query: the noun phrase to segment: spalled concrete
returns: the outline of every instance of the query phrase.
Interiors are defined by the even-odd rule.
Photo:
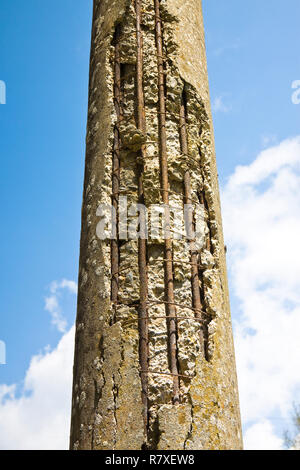
[[[137,153],[144,143],[147,147],[147,159],[144,163],[143,181],[146,207],[162,202],[160,176],[158,116],[157,56],[153,0],[142,0],[142,22],[144,45],[144,84],[146,135],[137,129],[135,81],[136,47],[134,2],[130,0],[95,0],[92,39],[86,165],[83,203],[78,305],[72,414],[71,449],[140,449],[144,447],[155,449],[240,449],[242,444],[235,362],[232,335],[217,175],[207,77],[203,22],[199,0],[161,0],[160,6],[163,26],[166,86],[168,170],[171,206],[183,207],[183,177],[188,167],[191,175],[192,200],[202,209],[197,233],[203,245],[199,251],[200,281],[206,336],[205,352],[200,343],[200,323],[193,317],[190,256],[185,240],[173,240],[175,302],[183,306],[177,308],[177,357],[180,376],[180,402],[178,406],[172,404],[172,378],[170,374],[164,299],[164,248],[162,239],[147,239],[148,256],[149,322],[149,384],[148,393],[149,419],[147,437],[144,431],[139,358],[138,311],[139,291],[138,240],[123,240],[119,249],[119,305],[113,306],[110,301],[110,242],[96,237],[98,205],[111,203],[112,153],[116,117],[114,108],[113,41],[116,25],[121,24],[120,49],[124,114],[121,126],[120,187],[128,197],[128,205],[137,202]],[[179,112],[183,90],[185,90],[187,113],[188,155],[182,155],[179,136]]]

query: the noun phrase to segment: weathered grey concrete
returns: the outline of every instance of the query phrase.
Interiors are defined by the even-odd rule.
[[[113,71],[114,49],[112,43],[117,22],[122,24],[121,47],[121,61],[123,65],[125,113],[121,128],[122,147],[121,156],[121,187],[127,191],[128,203],[137,201],[137,176],[136,153],[146,140],[148,157],[144,170],[145,201],[147,206],[161,202],[157,104],[158,98],[156,53],[153,0],[143,0],[144,70],[144,84],[147,136],[137,130],[135,119],[135,79],[136,47],[134,2],[130,0],[95,0],[92,38],[86,164],[83,200],[78,304],[72,414],[71,449],[141,449],[144,444],[153,449],[241,449],[242,443],[235,361],[232,334],[218,184],[208,86],[201,0],[161,0],[165,54],[168,58],[166,69],[167,89],[167,142],[171,204],[182,204],[183,177],[187,167],[186,157],[181,153],[177,118],[183,89],[186,93],[188,118],[189,163],[193,196],[198,203],[198,192],[203,193],[208,204],[200,234],[209,243],[199,252],[201,265],[205,267],[201,280],[205,310],[209,316],[207,358],[201,352],[198,324],[190,319],[192,312],[187,309],[178,309],[178,314],[188,319],[178,322],[178,361],[181,374],[189,377],[180,379],[181,402],[179,406],[172,405],[172,377],[164,375],[149,374],[149,426],[147,443],[144,436],[138,350],[137,309],[126,305],[117,307],[116,322],[112,322],[114,313],[110,300],[110,243],[97,239],[96,228],[100,218],[96,216],[99,203],[111,204],[112,147],[116,118],[113,99]],[[119,301],[125,303],[139,301],[138,245],[136,240],[129,240],[120,246],[120,269],[124,269],[120,278]],[[169,374],[166,319],[160,318],[149,322],[149,370]],[[149,298],[160,301],[164,297],[163,240],[148,240],[149,273]],[[174,265],[176,303],[192,305],[190,265]],[[189,255],[182,240],[174,240],[174,260],[189,261]],[[153,305],[150,316],[165,317],[164,305]]]

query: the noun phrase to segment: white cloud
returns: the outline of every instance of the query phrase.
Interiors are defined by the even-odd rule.
[[[74,281],[63,279],[61,282],[53,281],[50,286],[50,293],[51,295],[45,298],[45,309],[50,313],[51,317],[51,323],[57,327],[58,331],[62,332],[62,333],[66,332],[67,322],[65,318],[63,317],[59,303],[60,293],[61,295],[61,290],[66,289],[71,293],[76,294],[77,292],[77,285]]]
[[[38,450],[67,449],[70,424],[72,371],[74,343],[74,326],[62,338],[56,348],[52,351],[47,350],[42,354],[33,357],[25,377],[24,386],[20,396],[16,395],[16,385],[9,386],[0,384],[0,450]]]
[[[45,307],[51,314],[53,323],[58,327],[59,331],[65,332],[56,348],[52,350],[47,346],[41,354],[33,356],[26,374],[21,392],[18,393],[18,384],[7,385],[0,383],[0,449],[26,450],[53,449],[68,449],[68,443],[70,423],[71,405],[72,371],[74,348],[74,325],[69,331],[65,333],[66,323],[63,317],[59,303],[62,290],[66,289],[73,294],[77,294],[77,284],[73,281],[64,279],[60,282],[55,281],[50,284],[50,296],[45,299]]]
[[[283,450],[283,440],[275,435],[271,422],[264,420],[253,425],[248,429],[244,435],[244,446],[245,450]]]
[[[255,443],[255,425],[245,433],[251,445],[264,446],[269,442],[280,443],[270,437],[272,433],[268,418],[275,417],[277,421],[288,419],[288,413],[293,401],[299,400],[300,380],[299,358],[300,354],[299,332],[300,328],[300,136],[284,141],[278,145],[261,152],[252,164],[238,167],[228,181],[223,191],[222,198],[225,238],[228,249],[228,259],[230,271],[230,283],[234,294],[232,305],[238,305],[239,312],[235,312],[235,339],[242,417],[244,424],[255,422],[261,435],[265,430],[266,444],[262,443],[258,432]]]
[[[231,107],[225,104],[224,101],[224,97],[225,96],[221,95],[216,97],[215,98],[212,103],[212,111],[216,113],[217,112],[221,112],[226,113],[230,111],[231,109]]]
[[[71,280],[63,279],[59,284],[57,281],[53,281],[51,284],[50,288],[51,292],[55,294],[57,291],[57,290],[66,288],[67,289],[72,293],[75,294],[77,294],[77,283]]]

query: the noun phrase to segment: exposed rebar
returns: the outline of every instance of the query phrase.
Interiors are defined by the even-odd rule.
[[[148,295],[147,251],[147,227],[146,214],[141,210],[140,217],[140,231],[141,235],[138,240],[138,259],[140,287],[139,322],[139,358],[142,371],[148,370],[149,353],[148,326],[148,309],[147,305]],[[136,72],[137,115],[137,126],[145,135],[146,131],[145,109],[143,83],[143,36],[141,26],[142,17],[140,0],[135,0],[136,16],[137,57]],[[146,157],[146,147],[144,144],[138,154],[138,196],[139,204],[144,204],[144,188],[143,181],[144,161]],[[148,422],[148,378],[147,374],[141,374],[143,413],[145,438],[147,442]]]
[[[166,230],[170,229],[169,192],[167,149],[166,122],[165,83],[162,24],[160,10],[160,0],[154,0],[155,16],[155,29],[157,53],[158,73],[158,84],[159,110],[158,108],[159,126],[160,158],[161,173],[162,199],[166,209]],[[168,326],[168,343],[170,363],[170,369],[173,376],[173,400],[174,404],[179,403],[180,397],[180,390],[178,369],[177,346],[177,333],[176,310],[174,303],[174,287],[172,255],[172,242],[171,238],[166,238],[164,247],[165,251],[165,274],[166,312]]]
[[[162,372],[158,372],[147,370],[149,371],[141,371],[142,374],[150,374],[166,376],[170,376],[174,377],[175,375],[176,374]],[[181,374],[177,374],[176,377],[180,377],[185,378],[191,380],[196,376],[189,376]]]
[[[205,192],[204,188],[199,194],[198,196],[199,198],[199,202],[203,205],[205,214],[207,214],[207,223],[209,231],[208,235],[206,238],[206,248],[213,256],[213,247],[211,241],[212,237],[211,233],[211,229],[209,217],[209,209],[205,193]]]
[[[120,49],[120,39],[121,29],[120,25],[117,25],[114,40],[115,51],[114,64],[114,103],[117,119],[114,130],[114,138],[112,162],[112,205],[116,215],[116,226],[112,228],[111,253],[111,299],[113,303],[117,304],[118,299],[119,287],[119,248],[118,225],[119,196],[120,180],[120,137],[120,124],[122,119],[121,74]]]
[[[209,208],[205,193],[204,186],[198,195],[200,204],[202,204],[205,210],[207,216],[207,220],[206,220],[208,228],[208,233],[206,237],[206,242],[205,247],[207,251],[214,255],[212,241],[210,218]],[[209,355],[209,325],[213,317],[207,313],[204,321],[203,325],[204,352],[206,360],[209,361],[210,360]],[[202,282],[200,293],[201,291],[202,304],[205,303],[205,290],[204,285]],[[201,261],[201,254],[200,256],[200,263]],[[203,180],[204,178],[203,174],[202,172]]]
[[[186,230],[189,242],[191,255],[191,278],[192,294],[193,306],[195,310],[195,314],[196,318],[202,319],[202,313],[203,308],[201,298],[200,282],[198,263],[198,250],[196,249],[195,242],[191,237],[191,233],[195,233],[195,223],[193,218],[193,214],[191,211],[187,211]],[[181,101],[180,110],[179,129],[181,148],[182,153],[188,155],[188,141],[186,117],[187,113],[186,108],[186,97],[184,92],[183,92]],[[189,170],[187,170],[184,175],[184,192],[185,204],[192,204],[191,176]],[[204,337],[202,328],[200,325],[200,345],[202,353],[204,354]]]

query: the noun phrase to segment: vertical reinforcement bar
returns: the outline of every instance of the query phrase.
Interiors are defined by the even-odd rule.
[[[148,359],[149,355],[148,346],[148,310],[147,306],[148,294],[147,250],[147,243],[146,239],[147,233],[147,226],[146,215],[143,211],[140,214],[140,236],[138,242],[138,260],[139,268],[140,290],[139,319],[139,354],[141,370],[142,396],[145,437],[147,441],[148,423]],[[137,128],[146,134],[145,108],[143,85],[143,36],[141,26],[142,17],[140,0],[135,0],[136,14],[137,57],[136,74],[137,100]],[[138,194],[139,204],[145,205],[143,179],[144,163],[146,155],[146,146],[143,145],[138,156]]]
[[[186,229],[190,247],[191,255],[191,278],[192,292],[193,306],[195,310],[195,317],[202,320],[202,312],[203,308],[201,298],[200,282],[198,264],[198,252],[195,245],[195,240],[191,239],[190,234],[195,232],[195,225],[192,211],[187,211],[187,225]],[[180,109],[179,128],[181,148],[182,153],[187,156],[188,154],[188,145],[187,126],[186,119],[187,115],[186,106],[186,98],[183,90]],[[189,170],[186,170],[184,177],[184,194],[185,204],[192,204],[191,176]],[[204,337],[202,323],[199,323],[200,327],[200,345],[202,353],[204,354]]]
[[[209,217],[209,209],[206,197],[204,187],[200,194],[200,199],[199,197],[200,202],[204,207],[205,211],[207,215],[207,222],[209,231],[208,235],[206,239],[206,248],[213,256],[213,248],[211,242],[211,237],[212,239],[211,233],[211,229]]]
[[[169,188],[168,173],[167,150],[166,121],[166,115],[165,76],[164,71],[163,48],[162,22],[160,12],[160,0],[154,0],[155,16],[155,26],[157,53],[158,69],[159,116],[159,129],[160,151],[161,180],[162,188],[162,197],[166,210],[165,225],[166,223],[166,233],[170,233]],[[169,235],[165,235],[165,279],[166,305],[166,312],[168,320],[168,343],[170,362],[170,368],[173,375],[173,400],[174,404],[179,403],[180,397],[180,390],[178,372],[177,345],[177,332],[176,311],[174,297],[174,288],[172,250],[172,241]]]
[[[119,250],[118,227],[119,192],[120,186],[120,124],[122,119],[121,86],[121,74],[120,51],[120,25],[117,25],[114,39],[115,47],[114,70],[114,103],[117,119],[114,130],[113,156],[112,159],[112,205],[116,214],[116,227],[112,227],[111,254],[111,299],[115,306],[118,300],[119,284]]]
[[[212,237],[211,230],[209,208],[205,193],[204,186],[198,195],[200,204],[202,204],[207,218],[208,232],[206,239],[206,243],[205,247],[207,251],[214,255],[213,250],[213,246],[211,242]],[[204,351],[205,357],[207,361],[211,360],[209,359],[209,324],[212,319],[211,315],[206,315],[203,321],[203,329]],[[205,297],[205,290],[202,282],[201,289],[201,297],[204,301]],[[202,171],[203,182],[204,180],[204,176]],[[200,256],[200,263],[201,261],[201,254]],[[201,157],[201,151],[200,154]]]

